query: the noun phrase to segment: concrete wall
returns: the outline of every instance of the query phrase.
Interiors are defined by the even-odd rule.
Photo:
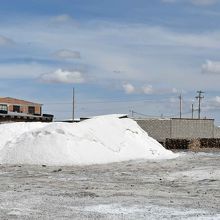
[[[215,128],[213,119],[203,119],[199,120],[195,119],[136,119],[136,121],[142,129],[144,129],[149,135],[150,136],[161,142],[164,142],[166,138],[180,139],[184,139],[205,138],[212,138],[216,137],[216,138],[220,137],[220,127],[219,129]]]
[[[215,127],[214,130],[214,137],[216,138],[220,138],[220,127]]]
[[[136,121],[141,128],[146,131],[149,135],[150,136],[154,138],[159,141],[163,141],[167,138],[170,138],[171,136],[171,120],[169,119],[160,119],[162,120],[156,119],[136,119]]]
[[[195,120],[191,119],[172,119],[171,122],[171,138],[177,139],[178,138],[186,138],[190,139],[197,138],[214,138],[214,120],[210,119]]]

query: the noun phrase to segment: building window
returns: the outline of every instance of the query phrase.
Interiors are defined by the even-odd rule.
[[[8,111],[8,109],[7,105],[3,104],[0,104],[0,111]]]
[[[31,114],[35,114],[35,107],[33,106],[28,106],[28,113]]]
[[[13,105],[13,112],[17,112],[20,113],[20,106],[16,105]]]

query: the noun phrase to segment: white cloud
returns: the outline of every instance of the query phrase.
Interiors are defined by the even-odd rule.
[[[49,26],[57,28],[56,27],[62,28],[61,27],[69,26],[67,27],[74,27],[74,28],[78,26],[79,25],[70,15],[66,14],[61,14],[50,18],[49,21]]]
[[[145,94],[152,94],[154,91],[152,85],[147,85],[142,87],[142,92]]]
[[[178,93],[178,90],[176,88],[172,88],[172,93],[174,93],[174,94]]]
[[[147,94],[177,94],[178,92],[179,91],[175,88],[156,88],[151,85],[146,85],[142,87],[140,93]]]
[[[218,2],[216,1],[218,0],[191,0],[191,1],[194,5],[205,6],[212,5]]]
[[[202,73],[211,74],[220,74],[220,61],[215,61],[207,60],[205,64],[202,65]]]
[[[178,1],[176,0],[160,0],[164,3],[176,3]]]
[[[81,57],[80,52],[76,51],[68,50],[58,50],[60,51],[56,51],[53,55],[57,58],[62,59],[68,59],[66,60],[73,59],[80,59]]]
[[[66,14],[60,14],[62,15],[58,15],[51,18],[51,21],[57,23],[64,23],[70,21],[72,21],[72,17],[70,15]]]
[[[0,46],[4,46],[13,45],[14,43],[14,41],[8,38],[1,35],[0,36]]]
[[[215,0],[160,0],[164,3],[188,3],[198,6],[209,6],[217,3],[219,1]]]
[[[134,94],[132,93],[141,94],[149,95],[162,94],[177,94],[177,92],[178,92],[176,88],[156,88],[151,85],[146,85],[140,86],[142,85],[136,86],[134,86],[134,85],[130,83],[126,83],[122,85],[122,86],[126,94]]]
[[[179,101],[177,97],[170,97],[169,100],[170,103],[177,103]]]
[[[220,56],[218,52],[220,48],[220,30],[211,31],[207,30],[199,33],[195,30],[180,28],[173,29],[156,26],[151,26],[144,24],[135,25],[131,24],[124,25],[119,23],[106,23],[99,21],[84,22],[79,28],[70,28],[69,22],[74,20],[69,16],[59,16],[53,20],[61,25],[57,29],[45,22],[45,17],[37,19],[31,19],[26,21],[20,25],[13,25],[3,26],[1,32],[14,39],[18,39],[21,43],[12,54],[6,54],[12,58],[29,56],[44,60],[43,65],[36,63],[32,65],[27,64],[17,65],[9,63],[0,65],[0,78],[37,78],[40,73],[51,73],[58,68],[68,69],[72,68],[72,63],[60,61],[47,62],[48,54],[67,48],[71,51],[79,50],[83,55],[83,59],[78,60],[75,69],[80,69],[82,63],[92,79],[97,79],[96,83],[107,83],[117,82],[117,89],[122,89],[122,82],[132,82],[123,85],[124,91],[128,93],[143,94],[142,87],[146,81],[146,83],[152,84],[153,94],[160,94],[176,92],[175,90],[171,91],[173,87],[186,90],[193,90],[195,87],[207,90],[219,90],[219,79],[217,75],[211,77],[206,74],[198,75],[201,71],[201,67],[199,63],[204,61],[204,56],[213,57],[220,62]],[[219,66],[218,62],[210,61],[208,65],[204,65],[203,69],[215,72],[217,68],[213,71],[213,66]],[[56,77],[52,74],[45,78],[49,81],[57,81]],[[0,59],[8,59],[3,52]],[[28,48],[24,48],[27,42],[31,42]],[[59,81],[69,82],[70,80],[61,80],[59,76]],[[84,77],[80,82],[85,81]],[[64,55],[65,58],[70,55]]]
[[[39,73],[45,72],[49,72],[53,70],[53,67],[48,66],[46,65],[42,65],[37,63],[21,64],[14,64],[8,63],[10,64],[0,64],[0,78],[3,79],[8,78],[13,79],[18,78],[16,79],[25,78],[29,79],[31,78],[35,78],[39,76]]]
[[[220,104],[220,96],[216,96],[208,99],[207,98],[203,106],[203,109],[206,111],[213,111],[218,110],[219,112]]]
[[[138,25],[131,24],[127,25],[97,21],[89,22],[82,25],[78,28],[71,28],[65,25],[58,29],[57,28],[49,27],[41,21],[37,20],[32,22],[32,27],[30,30],[30,25],[25,25],[21,28],[16,26],[4,27],[3,31],[13,38],[17,36],[24,42],[29,42],[30,39],[37,39],[31,46],[31,56],[39,58],[45,57],[53,51],[59,51],[61,47],[73,51],[78,48],[83,55],[83,59],[78,60],[75,69],[80,69],[84,68],[89,72],[89,76],[93,79],[95,78],[97,83],[119,81],[121,89],[121,82],[132,82],[135,86],[143,82],[150,82],[153,86],[158,85],[162,82],[165,88],[171,88],[173,87],[182,88],[186,90],[195,88],[195,79],[200,88],[219,88],[218,82],[211,77],[207,79],[207,75],[203,74],[198,80],[197,76],[202,69],[198,64],[198,60],[203,59],[203,54],[219,57],[217,52],[220,47],[220,31],[195,33],[185,31],[179,32],[175,30],[164,28],[157,26],[150,26],[142,24]],[[49,63],[50,70],[38,72],[41,73],[51,72],[51,66],[54,69],[61,67],[67,69],[72,68],[69,63],[63,63],[62,67],[53,63]],[[136,92],[140,93],[141,87]],[[118,74],[114,70],[119,70]],[[24,54],[18,56],[25,56]]]
[[[220,96],[216,96],[214,100],[216,103],[220,104]]]
[[[56,71],[48,73],[42,74],[39,78],[41,81],[51,83],[84,83],[85,81],[85,80],[82,73],[80,71],[76,70],[67,70],[57,69]]]
[[[126,94],[131,94],[135,93],[135,88],[132,84],[128,83],[124,84],[123,83],[123,88]]]

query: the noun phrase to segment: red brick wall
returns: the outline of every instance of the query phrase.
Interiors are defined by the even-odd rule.
[[[20,106],[20,110],[23,114],[24,113],[28,114],[28,105],[22,105],[24,106]],[[35,107],[35,114],[41,114],[41,106],[37,105],[33,106]],[[13,112],[13,105],[9,104],[8,109],[10,112]],[[34,105],[29,105],[32,106]]]
[[[28,106],[31,106],[35,107],[35,114],[41,114],[41,104],[34,103],[22,100],[15,99],[13,98],[0,98],[0,103],[8,104],[8,111],[13,112],[13,105],[17,105],[20,106],[20,110],[23,114],[24,113],[28,114]]]

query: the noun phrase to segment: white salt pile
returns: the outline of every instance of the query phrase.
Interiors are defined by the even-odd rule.
[[[138,126],[136,122],[128,118],[120,119],[115,115],[110,115],[106,116],[101,116],[78,123],[73,124],[69,123],[15,123],[0,125],[0,164],[31,164],[64,165],[83,165],[107,163],[138,159],[168,159],[176,157],[176,154],[163,148],[157,141],[152,138]]]

